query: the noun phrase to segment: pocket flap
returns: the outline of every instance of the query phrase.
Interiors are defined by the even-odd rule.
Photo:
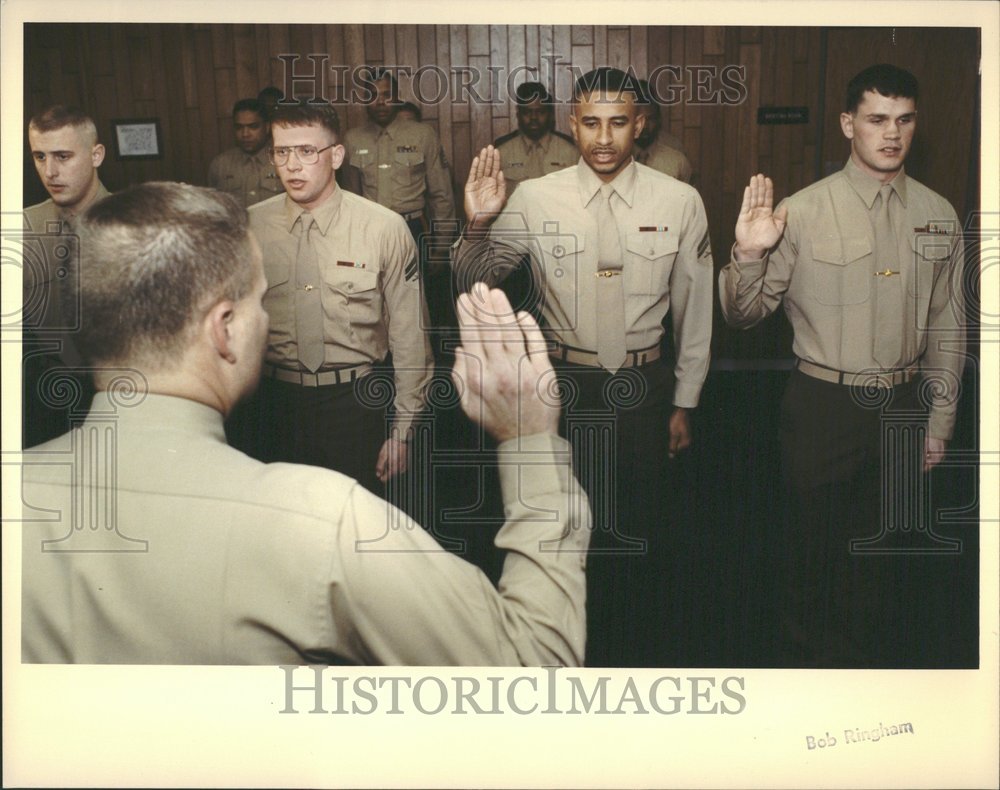
[[[835,265],[846,265],[871,254],[872,248],[870,241],[865,237],[845,239],[834,238],[815,240],[812,245],[813,258],[818,261]]]
[[[378,288],[378,273],[367,269],[358,268],[351,266],[343,266],[338,264],[334,266],[330,276],[332,280],[330,284],[332,288],[347,296],[356,296]]]
[[[552,258],[557,260],[580,253],[585,249],[584,237],[582,235],[578,237],[560,234],[549,236],[545,235],[538,237],[538,243],[546,257]]]
[[[950,236],[940,235],[915,235],[910,237],[910,245],[912,250],[923,259],[938,262],[949,259],[952,253],[952,241]]]
[[[678,249],[679,239],[674,233],[643,232],[632,232],[627,235],[627,248],[629,252],[651,260],[675,253]]]

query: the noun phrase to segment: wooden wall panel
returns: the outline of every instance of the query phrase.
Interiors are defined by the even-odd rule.
[[[726,27],[662,27],[567,25],[349,25],[184,24],[32,24],[25,27],[25,117],[57,100],[82,105],[93,114],[109,150],[101,176],[112,190],[153,177],[204,183],[210,158],[231,143],[231,104],[270,84],[286,87],[285,65],[278,55],[299,55],[297,74],[311,74],[315,64],[307,55],[328,55],[327,65],[352,68],[367,64],[407,67],[437,66],[450,77],[445,96],[435,97],[441,79],[428,72],[415,91],[408,77],[400,79],[405,99],[421,98],[426,121],[438,130],[446,157],[451,163],[458,204],[470,161],[479,148],[516,126],[515,106],[507,91],[507,75],[519,68],[511,87],[529,80],[542,82],[557,97],[557,128],[568,133],[569,97],[575,75],[595,65],[631,66],[640,77],[667,66],[656,86],[671,93],[663,110],[664,127],[685,142],[705,205],[717,266],[722,266],[733,240],[733,227],[747,177],[760,170],[773,176],[780,199],[842,165],[848,151],[837,122],[845,81],[874,56],[911,68],[921,80],[919,133],[908,170],[950,199],[962,214],[967,189],[979,43],[977,30]],[[158,116],[164,136],[164,159],[150,162],[116,162],[110,142],[112,118]],[[772,356],[787,353],[787,331],[778,318],[764,332],[732,333],[717,323],[716,352],[728,356]],[[731,65],[745,68],[742,101],[726,101],[717,93],[699,102],[696,66],[715,69],[701,73],[709,90],[720,88],[719,70]],[[365,107],[350,99],[338,69],[326,73],[325,88],[347,127],[365,122]],[[762,104],[807,106],[811,122],[792,126],[757,126],[756,111]],[[27,203],[45,199],[26,149],[24,183]],[[469,87],[490,100],[484,104],[454,93],[471,80],[455,72],[464,68],[480,69]],[[498,69],[499,83],[491,82],[487,68]],[[301,94],[312,84],[307,78],[296,85]]]

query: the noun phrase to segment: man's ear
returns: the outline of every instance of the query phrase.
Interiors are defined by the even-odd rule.
[[[235,303],[230,300],[222,300],[214,305],[207,313],[204,322],[205,330],[216,353],[228,362],[235,363],[236,357],[233,351],[234,341],[231,333],[232,323],[235,313]]]
[[[571,133],[574,141],[578,143],[578,120],[576,116],[575,107],[571,112],[569,116],[569,121]]]
[[[645,127],[647,116],[645,113],[637,113],[635,126],[634,139],[638,139],[642,132]]]
[[[346,154],[346,148],[341,144],[336,144],[331,150],[331,160],[332,168],[334,171],[340,168],[344,161]]]
[[[105,145],[98,143],[94,145],[91,154],[93,167],[97,168],[103,163],[106,152]]]
[[[840,114],[840,123],[843,134],[847,139],[852,140],[854,136],[854,131],[853,126],[854,116],[850,113],[844,112]]]

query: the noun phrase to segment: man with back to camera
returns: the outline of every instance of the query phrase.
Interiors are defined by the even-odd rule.
[[[301,103],[278,106],[273,115],[271,156],[287,193],[255,206],[249,211],[251,226],[261,245],[269,285],[264,304],[272,320],[260,396],[262,413],[271,446],[264,451],[266,459],[315,464],[345,472],[378,494],[386,481],[408,468],[407,444],[413,419],[424,406],[424,391],[433,371],[429,347],[424,331],[426,309],[419,289],[416,245],[400,215],[339,188],[334,177],[344,158],[336,109],[328,104]],[[365,380],[392,352],[395,392],[392,425],[387,427],[385,411]]]
[[[500,152],[503,172],[510,196],[523,180],[541,177],[550,173],[577,164],[579,154],[572,138],[554,130],[554,114],[551,97],[543,85],[536,82],[527,82],[519,85],[515,92],[516,110],[518,129],[497,139],[493,145]]]
[[[267,147],[270,142],[270,125],[267,119],[269,113],[258,99],[241,99],[234,104],[232,115],[236,146],[216,155],[210,164],[208,179],[209,186],[232,195],[245,208],[281,193],[283,188],[267,155]]]
[[[22,661],[47,663],[224,664],[374,663],[414,665],[571,665],[581,663],[585,638],[583,558],[589,538],[589,509],[571,472],[567,444],[555,435],[559,409],[538,396],[551,372],[543,337],[529,315],[513,315],[502,295],[478,285],[460,299],[462,342],[453,376],[466,412],[496,438],[507,518],[496,544],[509,552],[498,592],[479,570],[443,550],[423,530],[344,475],[315,467],[259,463],[225,444],[222,420],[256,384],[268,330],[262,257],[243,210],[226,194],[182,184],[146,183],[104,200],[89,211],[82,224],[83,263],[93,274],[82,281],[83,322],[79,347],[95,369],[98,391],[85,425],[25,454],[23,472]],[[97,530],[81,529],[93,513],[108,517]],[[128,551],[124,543],[145,542],[145,551]],[[108,431],[113,432],[114,457],[108,457]]]
[[[879,535],[880,507],[908,533],[918,517],[896,498],[912,480],[940,463],[953,432],[959,384],[964,366],[963,245],[956,212],[946,200],[906,174],[903,167],[916,130],[918,84],[912,73],[884,63],[863,70],[850,81],[840,129],[850,142],[850,156],[843,170],[796,193],[773,210],[773,182],[761,174],[752,177],[744,194],[731,261],[719,275],[720,300],[728,323],[750,328],[783,304],[793,328],[796,363],[782,402],[781,425],[782,462],[792,504],[775,551],[785,561],[779,593],[785,611],[784,637],[796,665],[835,667],[901,666],[920,661],[922,628],[911,628],[922,607],[932,604],[920,584],[913,553],[866,551],[859,542]],[[907,430],[921,439],[908,447],[900,432],[883,437],[882,426],[907,413],[915,416]]]
[[[633,143],[643,127],[637,116],[635,78],[606,66],[583,75],[575,84],[571,128],[581,156],[578,165],[523,183],[508,201],[500,153],[488,146],[473,161],[465,192],[466,232],[454,251],[453,263],[459,283],[502,280],[527,254],[543,297],[542,310],[556,368],[569,399],[564,426],[574,444],[579,473],[593,505],[597,530],[588,562],[588,665],[669,665],[672,650],[683,650],[682,639],[665,628],[673,570],[665,564],[671,560],[671,524],[666,524],[668,461],[691,444],[689,410],[696,407],[708,368],[712,315],[712,262],[706,217],[700,196],[692,187],[632,161]],[[659,360],[664,317],[670,309],[677,355],[673,369]],[[614,436],[603,446],[601,436]]]
[[[100,180],[98,170],[105,158],[105,147],[99,142],[95,122],[79,108],[55,104],[32,116],[28,127],[28,141],[37,173],[50,198],[24,210],[24,224],[27,232],[22,280],[22,323],[25,339],[22,379],[22,447],[45,441],[67,431],[73,405],[84,406],[93,391],[90,377],[80,370],[81,362],[75,347],[72,328],[80,316],[66,301],[65,272],[70,258],[78,252],[74,228],[77,217],[89,206],[109,193]],[[66,402],[58,393],[67,383],[77,390],[76,404]]]

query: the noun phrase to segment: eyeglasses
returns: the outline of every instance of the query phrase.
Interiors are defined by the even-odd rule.
[[[307,145],[272,147],[268,148],[268,156],[271,163],[277,166],[281,166],[286,164],[291,153],[294,152],[299,162],[304,165],[309,165],[314,164],[318,161],[320,153],[333,147],[338,143],[334,143],[322,148],[317,148],[311,145]]]

